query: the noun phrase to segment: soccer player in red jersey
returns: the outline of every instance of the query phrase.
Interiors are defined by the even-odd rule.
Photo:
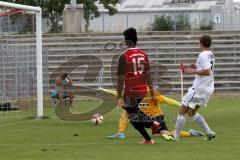
[[[127,112],[131,123],[135,129],[139,131],[144,138],[145,139],[139,143],[144,144],[153,144],[154,142],[148,134],[145,128],[151,128],[154,135],[158,128],[159,123],[152,120],[146,115],[138,108],[140,102],[143,100],[147,93],[147,85],[150,89],[151,97],[153,102],[157,104],[157,101],[154,95],[153,86],[150,71],[148,56],[145,52],[136,47],[137,43],[137,33],[134,28],[130,28],[124,31],[125,42],[128,48],[120,57],[118,63],[117,73],[118,77],[117,82],[118,102],[119,106],[124,108]],[[124,93],[123,91],[124,88]]]

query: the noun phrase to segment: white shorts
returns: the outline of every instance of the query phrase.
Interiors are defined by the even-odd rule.
[[[188,91],[183,98],[182,103],[185,106],[187,106],[192,109],[195,109],[196,106],[203,107],[207,107],[207,104],[212,94],[212,93],[201,91],[199,91],[195,90],[192,86]]]

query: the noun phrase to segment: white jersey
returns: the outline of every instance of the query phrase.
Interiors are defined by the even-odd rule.
[[[210,74],[209,76],[201,75],[195,75],[195,79],[193,83],[193,88],[195,88],[197,90],[205,92],[212,93],[214,92],[214,69],[215,59],[213,53],[210,51],[204,51],[199,54],[197,62],[197,70],[202,70],[211,69]]]

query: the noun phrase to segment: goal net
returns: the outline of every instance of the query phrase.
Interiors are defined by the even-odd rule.
[[[44,89],[43,82],[47,80],[47,50],[42,49],[41,8],[4,2],[0,1],[0,118],[14,116],[35,116],[39,118],[43,116],[43,97]],[[46,73],[44,78],[43,73]]]

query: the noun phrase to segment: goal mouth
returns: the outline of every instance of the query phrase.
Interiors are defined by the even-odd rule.
[[[29,105],[33,111],[31,114],[37,114],[38,119],[43,116],[43,59],[42,36],[42,9],[38,7],[0,1],[0,32],[1,36],[0,37],[0,91],[2,99],[1,102],[3,107],[12,99],[16,101],[22,101],[24,108]],[[5,114],[7,118],[12,113],[4,112],[0,112],[0,117]],[[20,113],[16,113],[16,115],[14,111],[14,115],[18,116]],[[5,107],[8,112],[10,107]],[[31,103],[33,100],[33,104]],[[10,16],[15,15],[17,16]]]

